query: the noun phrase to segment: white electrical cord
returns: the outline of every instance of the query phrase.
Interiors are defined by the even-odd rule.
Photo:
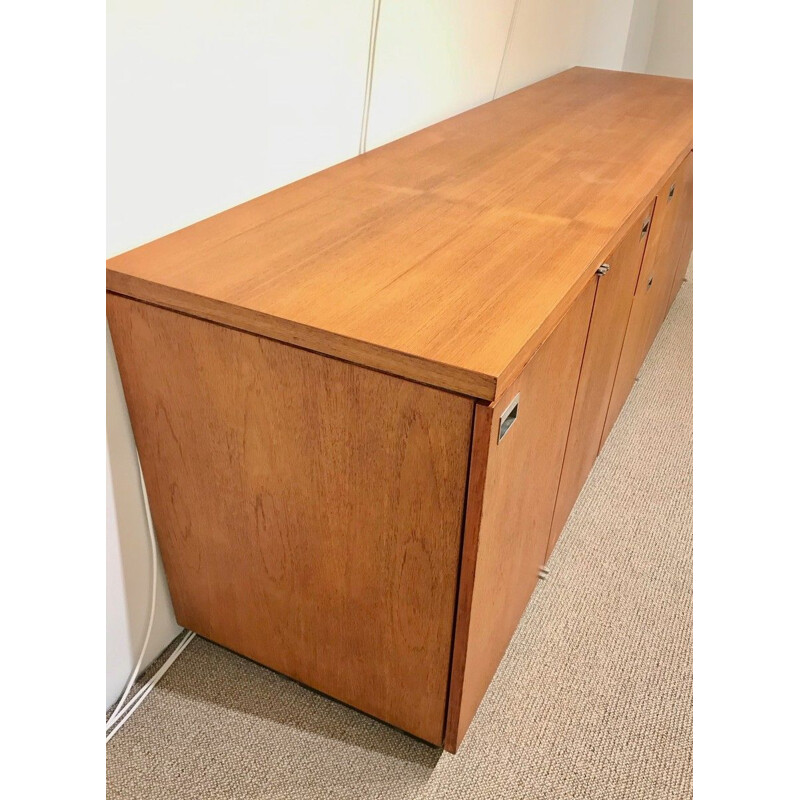
[[[187,631],[184,637],[160,668],[130,700],[122,710],[122,713],[111,731],[107,733],[106,744],[115,735],[160,680],[173,663],[197,634]]]
[[[359,154],[366,153],[368,124],[371,100],[377,36],[380,12],[381,0],[373,0],[372,18],[371,25],[365,90],[362,114],[362,120],[361,133],[359,147]]]
[[[515,0],[506,40],[497,77],[492,99],[496,99],[499,87],[503,69],[511,40],[517,16],[517,13],[519,5],[519,0]]]
[[[116,707],[108,719],[106,725],[107,731],[119,717],[126,699],[139,673],[149,642],[155,614],[157,578],[157,549],[153,524],[150,512],[148,497],[140,461],[137,450],[136,454],[143,499],[145,509],[151,548],[152,574],[151,603],[149,619],[145,637],[137,662],[130,676],[125,689]]]

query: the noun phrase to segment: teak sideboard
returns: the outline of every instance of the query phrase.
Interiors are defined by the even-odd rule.
[[[107,315],[176,617],[196,633],[451,752],[459,746],[517,625],[544,565],[683,279],[692,249],[692,82],[576,67],[108,260]]]

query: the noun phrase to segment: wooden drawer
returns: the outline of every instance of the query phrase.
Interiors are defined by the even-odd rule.
[[[598,279],[589,332],[580,375],[547,551],[547,559],[553,549],[600,449],[604,425],[639,274],[652,222],[653,205],[632,226],[619,245],[605,260],[604,267],[607,271]]]
[[[679,256],[685,233],[686,205],[691,202],[691,153],[662,186],[656,198],[652,225],[639,277],[602,436],[601,444],[605,442],[634,384],[636,377],[666,314],[670,300]]]

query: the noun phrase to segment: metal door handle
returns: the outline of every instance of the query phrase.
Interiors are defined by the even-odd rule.
[[[518,393],[501,415],[498,436],[498,444],[505,436],[510,428],[517,419],[520,395]]]

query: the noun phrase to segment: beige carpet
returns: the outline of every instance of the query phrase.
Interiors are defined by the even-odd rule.
[[[525,798],[549,800],[683,798],[691,796],[691,283],[685,283],[659,335],[632,394],[595,467],[553,555],[550,576],[539,585],[458,755],[443,753],[205,641],[195,639],[106,750],[109,798],[237,798],[404,798]]]

